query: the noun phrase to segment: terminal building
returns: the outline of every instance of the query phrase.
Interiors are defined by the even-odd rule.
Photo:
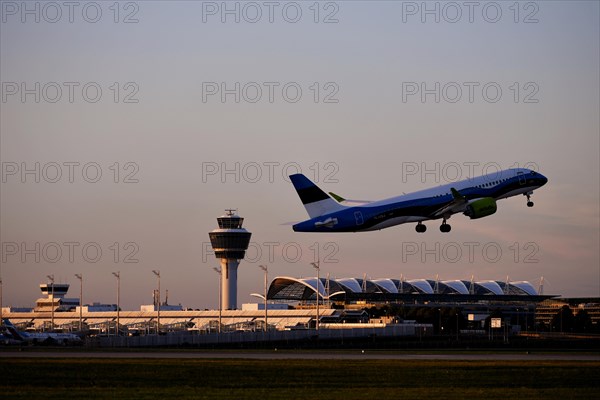
[[[411,280],[397,279],[369,279],[363,278],[321,279],[321,284],[316,285],[317,278],[306,278],[278,277],[272,281],[267,296],[269,300],[307,302],[316,300],[317,286],[319,286],[320,298],[335,302],[347,303],[360,302],[386,303],[391,302],[427,302],[431,301],[444,302],[473,301],[515,301],[538,302],[557,296],[546,296],[539,294],[532,284],[526,281],[507,282],[488,280],[480,281],[415,279]]]
[[[321,278],[318,286],[316,278],[275,277],[270,283],[267,293],[267,329],[272,330],[314,329],[316,317],[317,286],[319,294],[319,320],[323,327],[343,323],[367,327],[369,323],[399,323],[398,319],[371,319],[367,311],[383,307],[393,307],[407,309],[455,310],[471,321],[474,328],[482,327],[486,318],[495,312],[500,312],[516,321],[522,330],[532,330],[539,321],[548,321],[563,303],[571,305],[574,312],[587,307],[594,324],[600,324],[600,308],[598,299],[588,299],[585,304],[576,304],[576,300],[565,303],[555,296],[540,294],[533,285],[526,281],[462,280],[401,279],[387,278],[378,279],[350,278],[335,279]],[[43,330],[49,328],[53,316],[55,329],[61,331],[78,331],[80,315],[85,331],[101,335],[120,334],[135,335],[156,333],[160,309],[160,328],[161,332],[189,331],[201,334],[215,332],[220,328],[222,332],[257,331],[265,329],[265,315],[264,304],[244,304],[241,310],[191,310],[166,304],[141,306],[139,311],[117,311],[115,305],[92,304],[79,307],[79,300],[66,298],[69,284],[55,284],[53,296],[51,284],[43,284],[39,287],[48,297],[38,299],[34,310],[3,308],[3,316],[23,330]],[[52,304],[55,311],[51,317]],[[117,329],[117,319],[120,325]]]

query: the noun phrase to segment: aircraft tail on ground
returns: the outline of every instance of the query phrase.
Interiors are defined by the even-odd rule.
[[[21,341],[25,340],[24,334],[23,333],[18,331],[14,325],[7,319],[4,319],[4,324],[9,332],[13,337],[15,339]]]
[[[307,177],[302,174],[296,174],[289,176],[310,218],[314,218],[337,211],[347,208],[334,200],[311,181]]]

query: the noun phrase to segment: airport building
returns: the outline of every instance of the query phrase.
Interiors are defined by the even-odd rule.
[[[80,320],[84,329],[93,334],[108,335],[119,333],[125,335],[139,335],[156,333],[159,318],[161,332],[188,331],[198,333],[254,331],[310,329],[315,327],[317,290],[319,294],[319,321],[323,327],[333,327],[337,324],[350,324],[354,327],[366,327],[370,324],[400,324],[402,319],[379,316],[375,318],[366,311],[374,308],[389,307],[408,309],[430,309],[434,310],[451,309],[469,319],[471,328],[480,329],[491,314],[499,312],[517,322],[523,330],[533,329],[536,323],[555,314],[559,304],[564,304],[554,296],[540,294],[528,281],[507,282],[488,280],[477,281],[413,279],[375,279],[355,278],[331,279],[321,278],[319,285],[316,278],[275,277],[270,283],[267,293],[268,305],[266,312],[262,303],[244,304],[241,310],[188,310],[179,305],[174,306],[166,303],[141,306],[139,311],[117,311],[116,305],[95,304],[79,306],[79,299],[66,299],[69,284],[56,284],[53,297],[51,284],[39,285],[46,297],[37,300],[34,310],[3,308],[3,317],[9,319],[22,330],[45,330],[50,328],[53,319],[55,329],[61,331],[78,331]],[[599,324],[600,308],[596,302],[595,308],[589,303],[587,307],[594,310],[590,313],[594,323]],[[50,304],[55,304],[52,314]],[[574,305],[575,311],[582,306]]]
[[[46,297],[39,298],[36,302],[36,305],[33,311],[40,312],[51,312],[53,307],[55,312],[67,311],[75,307],[79,306],[79,298],[66,298],[65,296],[69,288],[69,284],[48,283],[44,283],[40,285],[40,289]]]
[[[159,290],[154,292],[153,304],[141,306],[139,311],[124,311],[114,304],[102,304],[80,305],[79,299],[67,298],[68,284],[55,284],[50,274],[51,283],[40,284],[40,288],[45,297],[38,299],[33,309],[2,308],[2,315],[22,330],[35,330],[82,331],[91,335],[135,336],[174,332],[203,334],[257,331],[272,332],[293,330],[378,328],[390,334],[443,333],[444,328],[476,332],[488,328],[492,317],[514,332],[535,330],[539,326],[550,326],[557,312],[567,306],[572,315],[586,316],[586,321],[597,329],[600,325],[600,299],[588,299],[584,302],[573,299],[564,301],[552,295],[545,295],[527,281],[468,280],[458,279],[446,280],[390,278],[370,279],[365,277],[333,279],[316,277],[303,278],[277,277],[270,282],[263,304],[244,304],[239,310],[237,303],[237,269],[245,254],[251,235],[242,225],[244,220],[232,210],[227,210],[225,215],[217,218],[218,228],[209,233],[212,246],[220,263],[219,310],[189,310],[180,305],[168,305],[168,292],[164,302],[160,301],[160,272],[153,271],[159,278]],[[386,330],[388,325],[403,328],[399,330]],[[318,263],[313,263],[314,268],[319,272]]]
[[[316,300],[317,285],[319,289],[319,296],[331,302],[341,302],[345,303],[360,302],[424,302],[429,301],[448,302],[484,300],[517,301],[537,302],[557,296],[546,296],[538,294],[537,290],[527,281],[506,282],[489,280],[479,281],[414,279],[410,280],[398,279],[372,279],[360,278],[322,279],[318,286],[315,278],[278,277],[272,281],[267,296],[269,300],[307,302]]]
[[[600,327],[600,298],[553,298],[542,301],[537,307],[535,319],[537,325],[547,327],[551,330],[554,328],[553,323],[558,317],[558,321],[557,325],[560,325],[560,310],[567,307],[573,318],[585,313],[589,318],[589,323],[596,326],[596,332],[600,332],[597,328]]]

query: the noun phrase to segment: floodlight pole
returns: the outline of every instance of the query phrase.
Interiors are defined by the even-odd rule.
[[[158,294],[157,301],[158,305],[157,312],[157,335],[159,334],[160,330],[160,317],[161,297],[160,276],[160,270],[153,270],[152,272],[157,276],[158,280]]]
[[[1,274],[0,275],[0,326],[4,325],[3,324],[3,313],[2,306],[3,308],[2,299],[2,284],[3,286]]]
[[[51,330],[54,331],[54,276],[53,274],[51,275],[47,275],[47,277],[50,281],[52,285],[51,292],[52,301],[51,306]]]
[[[264,298],[265,318],[265,322],[264,331],[267,332],[268,328],[268,313],[267,308],[268,310],[267,296],[267,292],[268,272],[268,267],[264,265],[259,265],[259,269],[260,267],[264,272]]]
[[[320,291],[319,293],[320,279],[320,265],[319,267],[320,262],[319,261],[311,263],[311,265],[316,269],[317,273],[316,292],[316,330],[318,333],[319,329],[319,297]]]
[[[76,278],[80,280],[80,299],[79,304],[80,302],[79,311],[79,331],[82,332],[82,316],[83,296],[83,281],[82,274],[75,274]]]
[[[458,343],[459,337],[459,319],[458,308],[456,311],[456,339]]]
[[[221,276],[222,272],[221,269],[214,267],[213,270],[218,273],[220,277],[219,280],[219,319],[218,324],[219,322],[218,330],[219,335],[221,333],[221,329],[222,309],[222,293]]]
[[[116,332],[115,332],[117,336],[120,336],[120,271],[116,272],[111,273],[116,277],[117,281],[117,321]]]

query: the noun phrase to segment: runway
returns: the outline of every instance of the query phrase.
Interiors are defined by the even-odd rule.
[[[277,359],[318,360],[418,360],[485,361],[600,361],[600,353],[594,354],[560,353],[529,353],[525,352],[513,353],[444,353],[440,354],[422,353],[398,353],[386,351],[376,351],[362,350],[335,352],[323,351],[250,351],[232,352],[224,351],[144,351],[126,352],[54,351],[0,351],[0,358],[65,358],[80,359],[84,358],[135,359],[232,359],[273,360]]]

